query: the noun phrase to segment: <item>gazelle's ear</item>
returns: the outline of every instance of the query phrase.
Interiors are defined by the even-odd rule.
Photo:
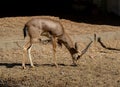
[[[75,49],[78,50],[78,46],[76,41],[75,44]]]

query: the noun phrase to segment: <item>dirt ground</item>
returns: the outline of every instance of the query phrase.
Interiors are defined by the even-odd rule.
[[[120,87],[120,53],[119,51],[115,51],[104,49],[99,43],[95,42],[93,43],[85,55],[82,56],[80,60],[78,60],[78,66],[72,66],[72,59],[67,49],[63,46],[62,48],[58,47],[57,48],[57,62],[59,65],[58,69],[54,66],[53,65],[53,61],[52,57],[53,57],[51,44],[43,45],[36,44],[33,48],[32,51],[32,55],[33,61],[35,65],[35,68],[31,68],[29,64],[29,60],[28,59],[26,65],[27,67],[24,71],[21,66],[22,56],[22,47],[24,43],[23,33],[22,30],[25,23],[32,18],[39,17],[45,17],[54,19],[60,21],[63,25],[65,29],[65,31],[69,34],[73,41],[73,42],[77,41],[79,46],[80,51],[85,48],[85,47],[88,43],[79,40],[79,38],[73,38],[74,35],[87,35],[89,34],[94,35],[94,33],[115,32],[116,32],[120,31],[120,26],[105,25],[101,25],[84,23],[80,22],[80,23],[64,19],[59,19],[59,17],[45,16],[32,16],[30,17],[10,17],[0,18],[0,87]],[[116,48],[120,48],[120,39],[115,39],[113,40],[107,40],[105,43],[107,46]]]

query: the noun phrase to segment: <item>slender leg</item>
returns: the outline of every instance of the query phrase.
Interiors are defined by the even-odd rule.
[[[31,47],[31,44],[29,40],[26,44],[25,42],[25,45],[23,47],[23,53],[22,66],[24,70],[26,68],[25,65],[26,58],[28,49],[29,48]]]
[[[28,46],[30,42],[29,41],[26,43],[25,44],[23,47],[23,54],[22,65],[23,69],[27,68],[25,66],[26,57],[27,53],[27,46]]]
[[[22,64],[23,69],[27,68],[25,67],[26,55],[26,49],[24,47],[23,52]]]
[[[31,49],[33,45],[31,45],[28,49],[28,56],[30,61],[31,67],[34,67],[31,56]]]
[[[52,44],[53,42],[52,46],[53,44],[53,51],[54,63],[57,68],[58,66],[58,64],[56,62],[56,48],[57,40],[56,42],[57,38],[55,37],[52,38]]]

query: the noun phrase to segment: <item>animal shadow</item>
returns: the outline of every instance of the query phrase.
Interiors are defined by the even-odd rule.
[[[16,66],[22,66],[22,64],[20,63],[0,63],[0,66],[5,66],[7,68],[12,68]],[[55,67],[55,64],[33,64],[37,67],[44,66],[51,67]],[[69,66],[76,67],[77,65],[76,66],[72,65],[66,65],[62,63],[59,63],[58,66]],[[26,64],[26,66],[30,66],[30,64]]]
[[[6,66],[8,68],[12,68],[16,66],[21,66],[21,63],[0,63],[0,66]]]

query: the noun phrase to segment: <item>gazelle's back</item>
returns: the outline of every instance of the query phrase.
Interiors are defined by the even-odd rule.
[[[26,23],[26,25],[29,29],[29,32],[32,32],[30,33],[34,32],[38,33],[39,30],[39,33],[46,32],[48,32],[52,35],[58,36],[63,35],[64,31],[63,27],[60,22],[50,19],[44,18],[35,18],[33,19],[32,19]]]

